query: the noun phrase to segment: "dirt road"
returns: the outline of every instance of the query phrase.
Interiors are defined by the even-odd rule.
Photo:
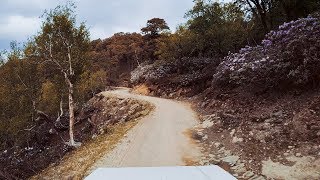
[[[186,161],[195,161],[199,159],[200,155],[199,147],[191,142],[190,138],[186,135],[186,131],[194,126],[198,123],[197,118],[193,110],[186,104],[172,100],[163,99],[154,97],[145,96],[129,93],[129,89],[117,89],[119,90],[105,92],[103,93],[110,95],[114,95],[118,97],[127,97],[135,99],[147,101],[155,105],[155,110],[150,114],[138,122],[138,125],[131,129],[125,138],[109,153],[96,163],[92,170],[93,170],[99,167],[132,167],[167,166],[186,165]]]

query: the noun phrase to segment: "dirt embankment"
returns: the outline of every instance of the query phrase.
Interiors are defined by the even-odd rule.
[[[249,93],[243,89],[232,90],[234,91],[214,92],[214,96],[207,95],[207,96],[198,97],[196,106],[204,115],[202,118],[205,128],[199,132],[207,136],[199,138],[207,145],[208,161],[225,167],[236,176],[246,179],[262,176],[265,178],[286,179],[320,179],[319,169],[320,147],[320,118],[319,114],[320,100],[318,91],[277,93],[266,93],[262,95],[253,94]],[[222,158],[230,157],[230,152],[238,158],[236,162],[227,162]]]
[[[97,95],[88,102],[81,110],[77,112],[75,128],[75,140],[84,144],[78,149],[74,149],[66,145],[65,141],[68,141],[68,119],[64,117],[58,125],[54,119],[42,119],[39,125],[30,131],[34,137],[34,141],[30,142],[26,147],[16,147],[0,153],[0,179],[25,179],[38,173],[49,166],[53,169],[57,165],[65,163],[67,159],[72,159],[73,155],[77,152],[85,153],[85,151],[91,152],[92,156],[83,156],[76,162],[70,160],[70,163],[75,162],[74,166],[64,166],[69,168],[66,170],[71,172],[74,167],[80,169],[74,174],[65,172],[66,169],[58,169],[63,178],[67,174],[71,177],[80,177],[86,168],[85,164],[90,165],[105,149],[98,147],[99,143],[104,143],[102,137],[110,140],[104,148],[109,148],[121,138],[123,134],[135,124],[135,119],[144,116],[150,112],[152,107],[149,103],[128,98],[119,98],[112,96]],[[51,174],[47,170],[35,177],[42,179],[46,177],[50,179],[60,173],[55,172]],[[90,161],[86,163],[84,157],[90,157]]]
[[[205,165],[210,164],[215,164],[222,167],[240,179],[264,179],[268,178],[283,179],[320,179],[319,169],[320,153],[320,95],[319,90],[307,90],[303,89],[289,92],[274,92],[254,93],[247,89],[240,88],[232,90],[214,91],[208,89],[204,92],[192,97],[179,96],[179,93],[186,90],[180,89],[173,91],[162,89],[158,89],[156,94],[170,98],[179,98],[187,100],[193,103],[195,108],[201,115],[202,124],[198,126],[198,130],[192,135],[196,140],[203,143],[205,148],[204,153],[207,157],[203,157],[201,164]],[[153,94],[153,86],[148,91]]]

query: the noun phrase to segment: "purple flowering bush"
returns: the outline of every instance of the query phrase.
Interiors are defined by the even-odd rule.
[[[220,86],[231,85],[235,86],[249,84],[254,85],[258,85],[266,87],[278,87],[283,86],[287,87],[292,85],[297,86],[318,83],[320,79],[320,20],[319,16],[309,16],[309,17],[286,23],[280,26],[278,30],[269,32],[260,45],[255,47],[245,47],[238,52],[225,57],[223,62],[218,67],[213,77],[213,83]]]
[[[205,58],[183,58],[181,59],[177,59],[169,61],[157,61],[153,64],[145,64],[140,66],[131,72],[131,82],[135,84],[140,83],[148,82],[155,83],[162,81],[166,81],[167,84],[171,83],[172,84],[178,84],[182,86],[187,86],[195,81],[201,80],[207,74],[201,71],[207,68],[213,66],[217,67],[219,61],[211,59]],[[212,77],[212,73],[208,76]]]
[[[155,81],[165,77],[169,74],[171,74],[174,70],[175,72],[175,67],[172,62],[166,62],[168,63],[160,62],[159,61],[153,64],[143,64],[139,66],[134,70],[131,73],[131,77],[130,81],[133,83],[139,83],[147,81]]]

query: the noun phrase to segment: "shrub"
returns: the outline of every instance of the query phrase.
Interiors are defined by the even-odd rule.
[[[187,85],[191,82],[195,80],[201,79],[202,71],[205,68],[215,64],[216,67],[218,61],[212,59],[206,58],[184,58],[180,59],[176,59],[171,61],[158,61],[153,64],[145,64],[140,66],[134,70],[131,74],[131,82],[135,84],[139,83],[146,82],[154,83],[167,78],[172,82],[183,85]]]
[[[309,84],[313,84],[320,79],[320,20],[318,16],[309,16],[309,17],[286,23],[280,26],[278,30],[272,31],[268,34],[259,46],[253,47],[248,46],[242,49],[237,53],[231,54],[224,58],[223,62],[219,65],[216,72],[213,77],[213,83],[220,86],[231,85],[243,85],[247,84],[256,85],[261,85],[267,87],[294,86],[301,86]]]

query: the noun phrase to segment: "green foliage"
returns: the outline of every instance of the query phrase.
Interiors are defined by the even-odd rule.
[[[177,30],[174,34],[164,34],[157,42],[157,51],[155,52],[159,59],[165,60],[180,59],[180,58],[194,56],[194,49],[193,40],[196,39],[195,34],[188,30],[189,29],[185,26],[179,26]]]
[[[268,33],[269,31],[277,28],[280,24],[291,21],[296,20],[299,18],[305,17],[312,13],[320,10],[320,1],[318,0],[276,0],[235,0],[235,3],[241,6],[245,10],[255,23],[255,28],[260,30],[264,32],[264,34]],[[262,25],[262,29],[258,27]]]
[[[39,82],[37,72],[34,65],[24,59],[16,59],[11,56],[7,63],[0,67],[0,77],[1,75],[0,84],[0,124],[3,124],[0,128],[0,134],[3,135],[1,144],[9,139],[15,139],[14,143],[15,142],[20,144],[22,142],[20,138],[24,137],[24,135],[21,135],[20,131],[29,127],[34,124],[34,104],[37,98],[37,94],[39,93]]]
[[[48,114],[52,115],[56,115],[59,111],[59,104],[62,97],[60,97],[59,88],[53,83],[48,80],[46,82],[42,83],[41,92],[41,99],[39,103],[39,109],[41,109],[45,110]]]
[[[239,7],[232,3],[221,4],[217,2],[206,1],[202,0],[196,0],[193,8],[185,14],[188,19],[187,24],[178,28],[176,33],[165,37],[158,43],[159,51],[157,51],[161,58],[166,58],[170,59],[186,57],[222,57],[226,55],[230,52],[235,52],[247,43],[248,32],[249,28],[249,23],[246,22],[244,12]]]
[[[91,73],[87,71],[82,74],[80,82],[78,83],[76,88],[77,92],[77,99],[83,102],[88,99],[92,97],[96,94],[104,90],[106,86],[107,80],[107,72],[101,69],[97,71],[92,73]]]
[[[141,29],[142,33],[148,35],[152,38],[157,38],[160,34],[169,30],[171,30],[170,29],[164,19],[158,18],[153,18],[149,20],[148,19],[147,23],[146,27],[145,27]]]
[[[0,141],[1,147],[8,147],[16,145],[21,146],[30,141],[30,137],[25,129],[38,125],[36,121],[38,111],[42,111],[50,117],[55,119],[60,110],[60,101],[64,102],[63,106],[64,110],[68,107],[66,103],[68,101],[67,96],[68,89],[66,83],[65,74],[74,83],[79,81],[83,72],[88,68],[87,55],[89,48],[89,36],[88,31],[82,22],[78,27],[76,24],[76,18],[73,11],[74,7],[72,3],[65,6],[59,6],[52,10],[46,12],[43,16],[44,19],[41,32],[23,46],[15,42],[10,43],[11,49],[8,53],[1,53],[0,80]],[[94,78],[88,79],[88,81],[95,80],[96,76]],[[82,94],[77,95],[82,97]]]
[[[43,61],[49,60],[47,64],[47,68],[55,67],[57,71],[65,72],[70,71],[70,63],[74,71],[75,79],[79,77],[83,70],[86,64],[86,60],[85,55],[89,48],[89,33],[84,23],[81,23],[77,28],[76,23],[76,18],[73,12],[74,7],[73,4],[69,4],[65,6],[59,6],[54,9],[47,12],[43,15],[44,19],[41,32],[35,39],[36,45],[36,51],[40,56]],[[69,62],[68,54],[71,53],[71,62]],[[71,71],[67,73],[72,74]]]
[[[186,15],[189,19],[188,24],[189,29],[194,35],[193,43],[195,41],[195,46],[194,51],[197,56],[203,56],[207,57],[222,56],[226,55],[229,51],[233,52],[237,50],[241,47],[246,43],[246,37],[247,28],[246,23],[244,20],[244,14],[239,7],[232,3],[222,4],[215,2],[214,3],[197,0],[193,9],[189,11]]]
[[[93,72],[101,70],[101,69],[106,72],[107,76],[108,85],[113,85],[117,83],[121,78],[122,74],[127,74],[129,77],[129,72],[133,70],[140,63],[148,59],[147,54],[145,50],[145,44],[146,44],[142,35],[137,33],[117,33],[110,37],[103,40],[96,40],[91,43],[91,51],[88,55],[90,63],[90,71],[94,71]]]

